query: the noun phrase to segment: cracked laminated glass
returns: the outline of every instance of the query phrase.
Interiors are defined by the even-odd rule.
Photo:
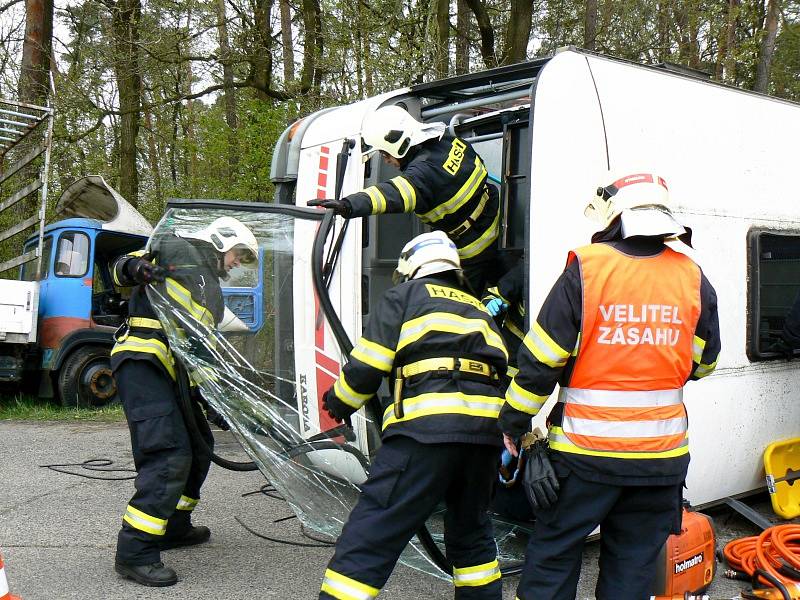
[[[380,442],[380,427],[363,410],[353,416],[354,432],[342,426],[319,427],[319,396],[323,391],[313,379],[324,369],[315,358],[321,327],[327,327],[318,303],[312,275],[312,246],[320,226],[320,213],[269,205],[250,208],[201,203],[169,209],[154,231],[147,248],[185,248],[185,253],[171,266],[166,257],[157,259],[169,272],[167,281],[149,286],[148,294],[168,337],[173,352],[208,403],[227,420],[234,435],[261,472],[287,502],[306,530],[333,540],[339,533],[358,497],[359,487],[368,477],[370,459]],[[221,216],[236,218],[249,227],[259,243],[258,264],[236,266],[225,274],[221,264],[207,264],[214,253],[196,251],[204,244],[186,235],[204,228]],[[519,560],[525,550],[516,521],[495,521],[500,560]],[[431,559],[430,554],[415,536],[400,559],[402,563],[438,577],[447,578]],[[428,528],[436,545],[443,548],[442,511],[429,518]],[[218,283],[208,280],[209,272],[223,274]],[[334,241],[327,239],[326,256]]]

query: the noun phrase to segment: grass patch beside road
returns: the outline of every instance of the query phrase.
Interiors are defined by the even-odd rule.
[[[124,414],[120,404],[95,409],[75,408],[65,408],[38,398],[21,394],[13,395],[0,395],[0,420],[66,421],[118,422],[124,420]]]

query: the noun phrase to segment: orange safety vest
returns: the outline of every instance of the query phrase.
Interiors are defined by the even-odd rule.
[[[653,257],[629,256],[606,244],[592,244],[571,252],[568,261],[578,259],[582,278],[583,300],[582,326],[577,356],[568,386],[561,388],[559,399],[564,405],[562,425],[552,441],[557,449],[585,454],[623,458],[667,458],[688,453],[687,418],[681,391],[691,372],[695,331],[701,308],[700,291],[701,270],[690,258],[669,248]]]

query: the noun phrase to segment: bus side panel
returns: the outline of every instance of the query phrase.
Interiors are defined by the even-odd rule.
[[[603,124],[592,79],[585,57],[576,53],[565,52],[555,56],[543,69],[536,84],[533,107],[531,142],[531,185],[528,240],[529,294],[528,315],[534,320],[542,303],[565,266],[568,250],[587,244],[594,229],[582,213],[597,186],[600,175],[606,172],[606,154]]]
[[[300,393],[300,408],[307,426],[306,433],[311,434],[334,427],[336,423],[321,409],[321,395],[332,385],[338,376],[342,359],[339,346],[321,310],[311,279],[311,251],[318,223],[296,220],[294,258],[295,262],[293,306],[294,312],[295,370]],[[348,222],[347,231],[329,288],[331,302],[351,340],[355,343],[361,332],[360,310],[361,302],[361,228],[359,219]],[[342,139],[329,143],[301,150],[297,195],[299,205],[305,205],[307,200],[315,198],[333,198],[335,193],[337,155],[342,146]],[[348,161],[343,184],[343,195],[360,189],[363,181],[363,168],[357,143]],[[358,419],[353,422],[360,443],[366,452],[366,431],[363,420]],[[338,235],[345,221],[339,217],[333,233],[329,238],[325,253]]]
[[[751,363],[747,356],[747,293],[748,271],[747,232],[753,227],[799,229],[800,221],[796,203],[796,141],[800,135],[800,106],[659,71],[593,57],[589,59],[597,84],[607,127],[611,169],[653,169],[666,178],[679,219],[694,230],[694,252],[681,244],[675,248],[693,256],[717,290],[723,347],[716,374],[702,383],[691,383],[686,387],[685,400],[689,413],[692,460],[688,483],[688,498],[697,503],[709,502],[763,486],[762,450],[773,440],[800,436],[800,405],[795,398],[800,386],[800,371],[792,364]]]

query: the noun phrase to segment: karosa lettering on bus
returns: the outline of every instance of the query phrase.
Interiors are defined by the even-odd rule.
[[[599,305],[600,315],[604,324],[598,326],[598,332],[597,343],[602,344],[675,346],[678,342],[680,337],[680,330],[669,325],[681,325],[678,306],[657,304],[643,304],[639,305],[623,304]]]

